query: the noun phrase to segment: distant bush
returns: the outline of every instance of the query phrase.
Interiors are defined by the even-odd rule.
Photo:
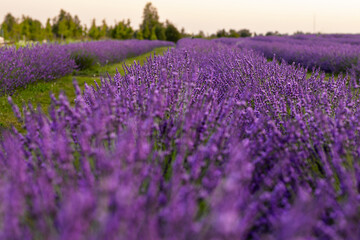
[[[73,59],[75,61],[76,67],[78,70],[82,70],[91,68],[96,62],[96,56],[93,54],[89,52],[79,50],[81,51],[76,51],[71,53],[71,59]]]

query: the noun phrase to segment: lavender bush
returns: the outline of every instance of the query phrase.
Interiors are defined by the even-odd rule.
[[[155,48],[163,46],[172,46],[174,43],[163,41],[142,41],[136,40],[116,41],[102,41],[81,43],[77,43],[66,45],[49,44],[28,46],[17,49],[14,47],[0,48],[0,95],[11,94],[19,87],[23,87],[30,83],[40,80],[44,80],[49,81],[66,75],[70,73],[75,69],[79,67],[75,63],[82,57],[89,57],[94,60],[90,64],[98,63],[102,65],[121,61],[128,57],[142,54],[150,51]]]
[[[178,47],[161,56],[152,56],[143,67],[136,64],[126,68],[126,75],[102,80],[101,86],[87,87],[82,94],[75,81],[76,105],[72,108],[63,94],[57,100],[53,95],[48,117],[31,105],[20,110],[13,104],[14,112],[24,124],[27,134],[5,133],[0,145],[0,237],[6,239],[360,239],[360,212],[359,116],[359,85],[349,76],[326,80],[324,74],[317,71],[309,78],[305,69],[284,63],[270,62],[254,51],[237,49],[206,40],[180,40]]]
[[[12,94],[16,88],[25,86],[28,84],[38,80],[52,80],[70,73],[75,67],[75,62],[71,59],[68,51],[63,46],[53,44],[51,45],[34,45],[17,49],[14,47],[0,48],[0,95],[8,94]]]
[[[112,40],[104,40],[106,41],[101,41],[83,42],[70,44],[66,46],[69,52],[87,56],[94,58],[94,61],[102,65],[106,65],[104,64],[119,62],[129,57],[137,56],[150,51],[155,48],[159,47],[170,46],[174,45],[172,42],[156,40],[157,41],[143,40],[126,40],[122,41]]]
[[[253,49],[264,54],[268,58],[273,58],[275,54],[277,58],[281,58],[291,64],[294,62],[303,66],[311,70],[314,68],[319,68],[326,72],[332,73],[349,72],[353,71],[357,72],[360,68],[360,63],[359,59],[360,55],[360,35],[297,35],[293,36],[268,36],[264,37],[260,36],[252,38],[242,39],[219,39],[215,41],[234,46]]]

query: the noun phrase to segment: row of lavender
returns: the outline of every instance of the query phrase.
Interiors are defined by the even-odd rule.
[[[39,80],[52,80],[68,74],[78,67],[76,63],[79,58],[91,56],[95,63],[98,62],[102,65],[108,63],[119,62],[130,56],[138,55],[149,51],[157,47],[166,46],[171,46],[173,43],[162,41],[150,41],[129,40],[125,41],[101,41],[95,42],[77,43],[66,45],[48,44],[17,48],[14,47],[0,48],[0,95],[8,94],[12,94],[16,88],[23,87],[30,83]]]
[[[72,108],[65,96],[53,97],[49,117],[30,106],[22,114],[13,106],[17,115],[27,130],[27,134],[11,133],[5,134],[0,145],[0,239],[275,239],[360,239],[360,233],[360,162],[359,86],[353,78],[325,79],[324,75],[317,72],[309,78],[303,68],[270,62],[253,51],[229,48],[211,41],[197,40],[180,40],[178,47],[161,56],[153,56],[144,66],[134,65],[128,68],[125,76],[116,75],[113,79],[103,80],[101,86],[93,87],[86,86],[83,95],[76,84],[76,105]]]
[[[324,71],[331,73],[350,72],[354,71],[356,74],[360,74],[360,63],[359,59],[360,55],[360,35],[297,35],[293,36],[263,36],[251,38],[245,40],[241,39],[220,39],[216,41],[231,45],[235,45],[246,48],[250,48],[262,53],[268,58],[272,58],[275,56],[282,59],[291,64],[294,62],[308,68],[310,71],[314,68],[319,68]]]
[[[74,55],[87,56],[94,58],[95,62],[102,65],[119,62],[127,58],[139,55],[148,52],[157,47],[172,46],[175,44],[171,42],[156,40],[157,41],[143,40],[129,40],[121,41],[110,40],[106,41],[85,42],[73,44],[66,45],[67,50]]]

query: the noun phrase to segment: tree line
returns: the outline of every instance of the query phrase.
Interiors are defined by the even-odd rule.
[[[0,27],[0,36],[3,36],[6,40],[13,41],[25,40],[26,41],[39,41],[78,40],[86,40],[90,39],[94,40],[105,39],[135,39],[164,40],[176,42],[181,38],[185,37],[204,38],[233,37],[248,37],[253,34],[248,30],[244,29],[237,31],[232,29],[228,32],[224,29],[207,37],[201,30],[198,34],[187,34],[183,28],[179,31],[177,27],[167,19],[164,23],[160,22],[157,9],[149,2],[144,6],[142,20],[138,30],[132,29],[130,19],[116,22],[113,26],[108,25],[104,19],[99,26],[96,22],[94,18],[90,27],[83,25],[77,15],[73,16],[64,10],[60,10],[60,14],[52,19],[48,18],[46,22],[45,27],[40,21],[24,15],[21,19],[15,18],[10,12],[6,15]]]

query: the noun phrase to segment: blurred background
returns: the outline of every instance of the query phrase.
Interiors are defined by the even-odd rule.
[[[163,0],[154,0],[150,2],[146,0],[127,1],[121,0],[71,0],[55,1],[35,0],[31,1],[19,0],[2,2],[0,10],[1,36],[0,42],[6,40],[11,42],[26,41],[51,41],[60,40],[69,42],[74,41],[92,39],[152,39],[176,41],[183,37],[209,38],[224,37],[242,37],[262,35],[283,35],[303,33],[359,33],[360,11],[360,1],[350,0],[339,1],[335,0],[319,0],[315,1],[305,0],[275,0],[271,1],[261,0],[252,1],[246,0],[206,0],[198,0],[194,1],[186,0],[167,1]]]

